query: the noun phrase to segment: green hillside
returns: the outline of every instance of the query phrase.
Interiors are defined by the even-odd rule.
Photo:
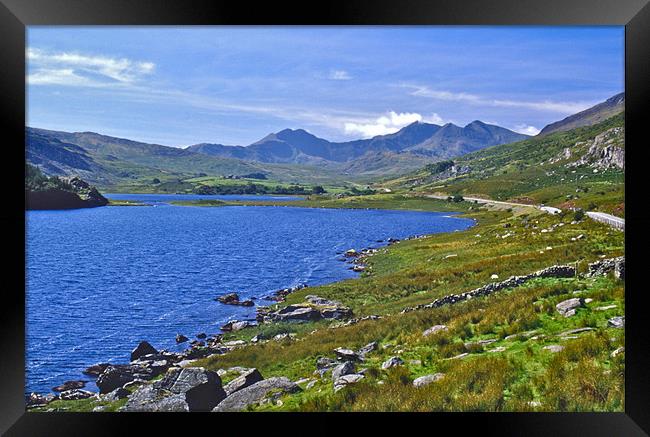
[[[426,167],[415,173],[380,184],[393,190],[415,192],[457,194],[524,203],[544,204],[563,208],[578,208],[601,211],[624,216],[624,114],[621,113],[598,124],[484,149],[453,160],[453,165],[461,171],[451,175],[448,170],[435,165]]]

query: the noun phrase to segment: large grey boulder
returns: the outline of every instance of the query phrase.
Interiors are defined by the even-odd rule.
[[[227,396],[228,396],[240,390],[250,386],[264,379],[263,377],[257,369],[253,368],[254,369],[248,369],[243,372],[236,378],[224,386],[224,390]]]
[[[443,378],[445,374],[441,373],[433,373],[435,374],[431,374],[416,378],[413,382],[414,387],[421,387],[437,381]]]
[[[301,391],[300,387],[285,377],[273,377],[258,382],[250,386],[235,392],[227,397],[216,406],[212,411],[215,412],[228,412],[243,411],[250,405],[255,405],[260,403],[272,393],[279,394],[293,393]]]
[[[317,310],[310,307],[305,307],[292,305],[272,314],[277,320],[284,321],[300,322],[313,321],[317,320],[321,318],[321,313]]]
[[[575,310],[580,307],[584,306],[584,299],[580,298],[572,298],[561,302],[556,305],[556,309],[559,313],[565,317],[569,317],[575,314]]]
[[[346,375],[355,373],[355,365],[351,361],[347,361],[335,367],[332,371],[332,380],[335,381],[341,377]]]
[[[147,380],[153,377],[153,370],[141,366],[133,365],[110,365],[99,375],[96,381],[96,384],[99,389],[100,394],[106,394],[136,379]]]
[[[157,389],[152,384],[147,384],[138,388],[129,398],[125,406],[120,409],[121,411],[136,412],[185,412],[190,411],[187,403],[183,394],[169,395],[170,394]]]
[[[198,367],[192,368],[173,368],[168,371],[164,378],[154,383],[153,385],[155,389],[168,391],[175,394],[184,394],[190,411],[209,411],[227,396],[222,386],[221,379],[217,373]]]
[[[145,355],[153,354],[157,354],[158,352],[153,346],[146,341],[141,341],[138,345],[131,353],[131,361],[134,361]]]
[[[128,399],[123,411],[164,411],[168,412],[189,411],[209,411],[227,396],[221,385],[221,379],[216,373],[202,368],[171,368],[162,379],[151,384],[146,384],[138,388]]]

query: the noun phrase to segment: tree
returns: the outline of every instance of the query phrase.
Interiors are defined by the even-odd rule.
[[[152,183],[155,184],[159,184],[161,183],[160,179],[156,178],[153,178]]]
[[[326,193],[326,191],[322,186],[318,185],[319,186],[314,186],[312,190],[313,194],[322,194]]]
[[[464,201],[463,195],[457,194],[453,196],[452,200],[456,203],[463,201]]]

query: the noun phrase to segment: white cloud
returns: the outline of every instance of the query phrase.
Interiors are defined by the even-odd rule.
[[[559,113],[568,115],[576,113],[586,109],[596,104],[598,102],[556,102],[547,100],[541,101],[521,101],[497,99],[493,99],[467,93],[458,93],[441,90],[434,90],[425,86],[403,85],[405,87],[413,89],[411,95],[446,101],[465,102],[470,104],[487,106],[502,107],[525,108],[534,110]]]
[[[116,84],[131,84],[152,73],[155,69],[155,64],[151,62],[136,61],[125,58],[113,58],[104,56],[88,55],[72,52],[50,52],[35,48],[28,48],[26,55],[31,71],[27,79],[29,84],[36,85],[52,84],[74,86],[98,86]]]
[[[524,124],[520,124],[515,126],[512,130],[519,133],[532,136],[537,135],[540,131],[541,130],[533,126]]]
[[[332,70],[329,75],[328,78],[332,80],[350,80],[353,78],[352,77],[347,71],[343,70]]]
[[[402,128],[412,123],[422,121],[423,117],[417,113],[397,113],[391,110],[387,115],[379,117],[372,122],[362,123],[364,122],[344,122],[344,132],[347,134],[359,134],[364,138],[370,138],[379,135],[384,135],[394,133],[398,131]],[[438,114],[433,115],[437,117]]]
[[[440,125],[445,125],[446,121],[436,113],[432,113],[431,116],[425,118],[424,117],[422,121],[428,123]]]

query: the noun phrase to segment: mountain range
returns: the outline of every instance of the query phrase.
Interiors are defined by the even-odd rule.
[[[443,126],[419,122],[415,122],[392,134],[346,142],[331,142],[313,135],[302,129],[286,129],[277,133],[273,133],[246,147],[204,143],[190,146],[185,150],[215,156],[269,163],[283,163],[321,165],[326,161],[338,163],[349,162],[363,157],[368,154],[376,156],[377,153],[408,153],[425,157],[441,159],[460,155],[486,147],[525,139],[527,136],[498,126],[486,124],[477,120],[463,127],[448,123]]]
[[[415,122],[391,134],[344,142],[331,142],[301,129],[287,129],[271,134],[248,146],[232,146],[208,143],[198,144],[182,148],[151,144],[89,132],[65,132],[26,127],[26,160],[50,175],[77,175],[100,187],[146,185],[154,179],[165,181],[177,181],[206,176],[242,175],[263,173],[268,179],[286,183],[301,183],[326,184],[368,180],[408,173],[436,161],[458,157],[493,146],[521,141],[531,137],[476,120],[462,127],[450,123],[443,125]],[[545,127],[538,136],[596,123],[622,111],[624,106],[624,94],[619,94],[598,105]]]

